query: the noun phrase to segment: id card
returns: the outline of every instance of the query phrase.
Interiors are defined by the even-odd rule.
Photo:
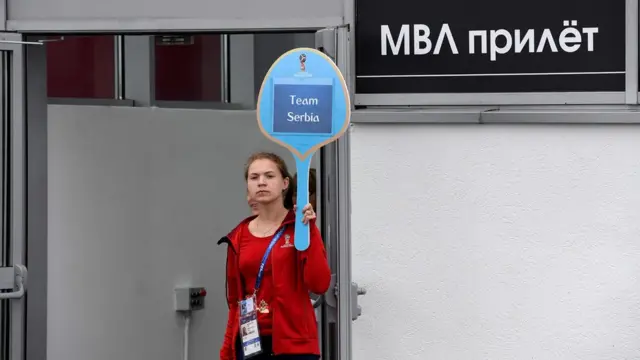
[[[257,313],[255,301],[255,297],[253,296],[240,301],[240,320],[239,318],[241,342],[243,348],[244,358],[246,359],[262,353],[262,350],[257,319]]]

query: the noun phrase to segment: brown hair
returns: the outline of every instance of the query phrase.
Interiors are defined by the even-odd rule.
[[[314,168],[310,168],[309,173],[309,194],[312,195],[316,193],[316,181],[317,183],[316,176],[316,169]],[[297,182],[298,174],[296,173],[293,178],[292,185],[293,186],[297,186]]]
[[[258,160],[269,160],[275,163],[283,179],[288,178],[290,182],[289,186],[283,195],[283,199],[285,208],[289,209],[293,209],[293,187],[291,183],[291,176],[288,170],[288,168],[285,162],[281,157],[274,153],[268,152],[256,152],[249,157],[245,165],[244,176],[246,182],[248,180],[249,170],[250,165],[254,162]]]

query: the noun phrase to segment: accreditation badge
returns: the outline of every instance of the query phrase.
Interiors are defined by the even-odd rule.
[[[245,359],[250,358],[263,352],[262,351],[257,319],[257,312],[255,295],[240,301],[240,314],[239,319],[240,329],[240,333],[244,356]]]

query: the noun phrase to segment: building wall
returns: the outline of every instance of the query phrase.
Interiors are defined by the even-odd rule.
[[[49,105],[48,161],[49,165],[48,198],[48,243],[47,360],[89,359],[94,360],[130,359],[147,360],[173,360],[182,358],[183,321],[173,309],[173,288],[182,285],[205,286],[208,290],[205,309],[194,313],[191,331],[190,360],[216,359],[225,329],[227,312],[224,276],[226,248],[215,243],[249,213],[243,176],[244,163],[251,152],[268,149],[279,153],[294,167],[293,159],[288,151],[267,140],[257,129],[254,111],[177,110],[165,109]]]
[[[637,340],[640,335],[640,221],[640,193],[636,190],[640,181],[639,128],[635,126],[399,125],[355,125],[352,134],[352,192],[353,278],[369,292],[360,298],[364,314],[353,324],[353,359],[383,360],[400,359],[510,360],[515,359],[568,360],[634,359],[640,357]]]

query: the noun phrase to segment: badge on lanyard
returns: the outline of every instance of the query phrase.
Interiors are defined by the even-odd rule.
[[[257,319],[257,314],[255,304],[255,296],[248,297],[250,298],[245,299],[240,302],[240,330],[244,355],[245,359],[259,354],[263,351],[262,350],[259,333]]]
[[[242,342],[244,357],[246,359],[262,353],[262,349],[257,319],[259,310],[256,305],[256,295],[260,287],[265,265],[272,248],[281,236],[285,229],[285,226],[275,234],[264,255],[261,262],[253,294],[245,299],[240,301],[239,321],[240,327],[240,334]],[[268,311],[260,310],[261,313],[268,313]],[[264,299],[261,304],[264,303]]]

